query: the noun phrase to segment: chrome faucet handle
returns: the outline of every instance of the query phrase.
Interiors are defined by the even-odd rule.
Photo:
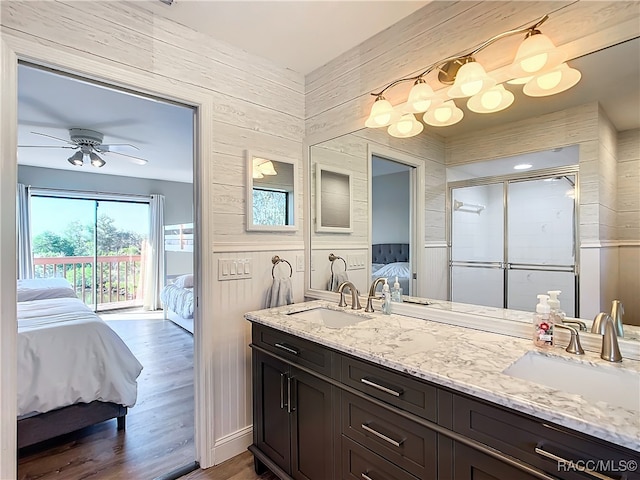
[[[604,325],[604,332],[602,342],[602,348],[600,357],[605,360],[611,362],[622,362],[622,356],[619,348],[616,331],[613,319],[608,315]]]
[[[579,337],[578,330],[572,326],[564,324],[556,323],[554,327],[565,329],[570,331],[571,337],[569,342],[565,350],[566,352],[577,355],[582,355],[585,353],[581,345]]]
[[[612,300],[612,307],[610,315],[613,320],[617,336],[622,337],[624,336],[623,327],[622,317],[624,313],[624,306],[620,300]]]
[[[563,323],[566,324],[573,324],[578,325],[580,331],[588,331],[588,329],[586,323],[582,321],[575,319],[563,319]]]

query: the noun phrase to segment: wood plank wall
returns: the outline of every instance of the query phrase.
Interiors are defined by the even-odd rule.
[[[262,307],[262,297],[271,282],[271,256],[277,254],[290,260],[295,267],[295,256],[303,253],[303,191],[297,193],[297,213],[300,230],[286,233],[245,232],[245,180],[244,149],[251,149],[294,160],[302,177],[302,144],[304,133],[304,80],[302,75],[153,14],[148,10],[146,2],[2,1],[0,18],[3,39],[12,42],[33,42],[152,79],[163,78],[183,88],[190,88],[205,93],[214,105],[212,119],[202,128],[211,133],[212,141],[202,147],[212,155],[211,177],[203,181],[209,214],[200,227],[213,242],[202,247],[213,253],[213,265],[204,265],[213,281],[202,290],[214,308],[202,314],[203,322],[209,322],[217,336],[204,343],[214,350],[205,352],[207,377],[203,387],[214,406],[213,425],[201,425],[212,445],[221,445],[210,454],[216,463],[243,450],[250,439],[251,409],[248,323],[242,318],[244,312]],[[253,279],[217,282],[217,259],[252,258]],[[303,274],[296,272],[294,292],[296,302],[303,299]]]

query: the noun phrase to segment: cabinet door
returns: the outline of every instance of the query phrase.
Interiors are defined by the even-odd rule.
[[[332,389],[331,385],[317,378],[291,367],[290,391],[292,406],[291,430],[292,450],[292,477],[298,480],[328,480],[333,478],[333,420]]]
[[[534,480],[536,477],[473,449],[459,443],[454,443],[454,453],[453,464],[454,470],[453,479],[458,480]]]
[[[288,402],[287,387],[289,366],[265,354],[253,351],[254,437],[254,444],[274,462],[286,472],[290,472],[291,459],[290,430],[290,415],[288,411]]]

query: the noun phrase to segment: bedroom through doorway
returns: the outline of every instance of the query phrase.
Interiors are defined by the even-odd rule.
[[[88,354],[115,373],[112,380],[90,377],[96,398],[80,394],[79,401],[55,403],[54,398],[75,390],[79,380],[101,370],[89,363],[59,368],[67,376],[59,382],[63,393],[36,393],[46,405],[36,407],[19,384],[18,433],[18,474],[20,478],[82,478],[93,475],[115,478],[154,478],[187,464],[195,465],[194,426],[194,334],[197,234],[194,180],[196,110],[192,107],[103,84],[74,75],[26,63],[18,63],[18,186],[19,198],[18,283],[18,376],[33,394],[38,388],[35,375],[21,373],[21,335],[51,335],[45,328],[59,328],[62,348],[70,351],[70,357],[99,343],[92,337],[83,337],[90,323],[100,330],[99,338],[110,337],[106,349],[131,354],[143,369],[137,372],[134,359],[121,372],[115,357]],[[179,283],[190,292],[191,306],[180,310],[179,316],[190,318],[191,332],[171,319],[160,296],[167,285]],[[40,420],[35,436],[21,435],[22,420]],[[120,381],[134,384],[134,394],[109,396]],[[185,226],[177,246],[166,227]],[[42,364],[52,353],[44,349],[28,354]],[[73,431],[65,431],[62,424],[73,417]],[[106,408],[117,408],[117,413],[101,413]],[[22,365],[26,372],[34,372],[30,365]]]

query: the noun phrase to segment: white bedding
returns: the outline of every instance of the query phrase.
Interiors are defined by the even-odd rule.
[[[77,298],[57,298],[18,303],[18,416],[36,413],[41,413],[80,402],[88,403],[95,400],[116,403],[130,407],[135,404],[137,396],[137,379],[143,367],[117,334],[102,320]]]
[[[55,298],[76,298],[76,294],[71,283],[64,278],[38,278],[34,279],[19,279],[17,282],[17,301],[22,302]]]

